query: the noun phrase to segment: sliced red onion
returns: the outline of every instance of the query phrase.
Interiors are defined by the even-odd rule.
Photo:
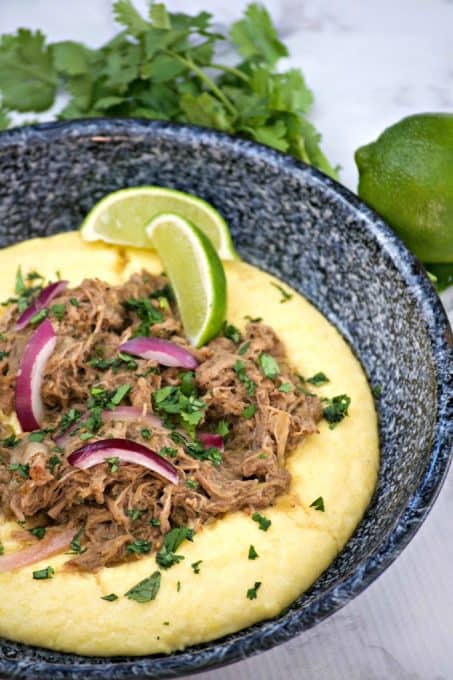
[[[143,466],[155,472],[174,484],[178,484],[178,474],[176,469],[173,465],[150,449],[138,443],[131,440],[118,438],[112,438],[99,441],[83,446],[70,454],[67,460],[69,464],[82,469],[86,469],[103,462],[109,458],[118,458],[120,461],[138,464]]]
[[[214,447],[222,451],[224,450],[224,441],[222,436],[218,434],[205,432],[197,432],[196,438],[207,448]]]
[[[38,312],[47,307],[51,300],[57,296],[67,288],[69,281],[58,281],[50,284],[42,290],[33,302],[21,315],[16,323],[15,330],[19,331],[26,327],[33,316]]]
[[[177,367],[181,367],[189,369],[194,369],[198,366],[198,362],[194,356],[186,349],[173,342],[153,337],[137,337],[122,344],[119,349],[123,352],[146,359],[151,359],[165,366]]]
[[[75,534],[74,527],[54,534],[36,544],[22,550],[9,554],[0,557],[0,573],[6,572],[38,562],[61,551],[68,546]]]
[[[15,408],[19,422],[23,431],[28,432],[38,429],[43,418],[44,409],[41,394],[41,388],[45,366],[55,347],[57,337],[50,321],[46,319],[39,326],[29,340],[22,355],[16,380],[15,397]]]

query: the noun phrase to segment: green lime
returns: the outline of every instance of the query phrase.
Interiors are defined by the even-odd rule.
[[[225,319],[227,302],[227,287],[223,266],[213,245],[203,232],[187,220],[176,214],[166,213],[155,217],[146,228],[146,233],[152,240],[173,288],[181,317],[187,337],[194,346],[199,347],[219,333]]]
[[[357,150],[355,156],[359,172],[359,195],[369,205],[382,215],[419,259],[425,262],[444,263],[453,262],[453,114],[429,113],[407,117],[384,131],[376,141]]]
[[[93,207],[85,219],[81,227],[82,238],[87,241],[102,241],[115,244],[147,248],[154,248],[145,231],[145,226],[160,213],[175,213],[188,220],[204,232],[211,241],[221,258],[226,260],[237,259],[228,226],[223,218],[213,206],[196,196],[172,189],[154,186],[144,186],[120,190],[107,195]]]

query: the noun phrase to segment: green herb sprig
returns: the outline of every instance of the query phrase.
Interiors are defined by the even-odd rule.
[[[139,13],[131,0],[117,0],[113,4],[114,17],[123,29],[97,50],[71,40],[48,43],[42,32],[21,28],[13,35],[3,35],[0,39],[0,129],[11,125],[10,112],[41,112],[52,108],[58,94],[65,94],[69,100],[58,116],[59,120],[103,116],[148,118],[191,123],[243,136],[293,155],[300,160],[310,163],[332,176],[337,175],[319,148],[320,136],[306,117],[313,98],[299,69],[278,72],[277,63],[289,53],[279,38],[266,9],[257,3],[249,4],[242,18],[231,25],[228,37],[237,56],[232,66],[230,59],[216,60],[216,48],[227,38],[211,28],[212,15],[205,11],[194,15],[168,12],[164,4],[152,3],[145,18]]]

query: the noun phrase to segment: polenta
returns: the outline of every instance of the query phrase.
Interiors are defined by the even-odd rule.
[[[224,263],[228,286],[229,337],[215,340],[213,346],[192,353],[199,365],[183,380],[176,368],[161,371],[141,357],[96,353],[90,345],[90,369],[99,372],[87,406],[82,407],[77,385],[68,386],[61,400],[56,385],[57,365],[43,387],[44,406],[57,424],[29,435],[25,446],[13,409],[4,398],[0,449],[10,463],[0,468],[4,508],[14,497],[13,508],[0,526],[0,539],[5,557],[22,549],[27,531],[32,545],[47,541],[30,533],[45,518],[48,533],[52,535],[52,522],[72,525],[66,498],[53,497],[64,475],[76,477],[84,490],[95,471],[104,486],[112,476],[113,480],[96,501],[108,503],[104,512],[120,512],[128,540],[121,534],[112,534],[116,552],[95,552],[90,543],[88,511],[96,505],[91,496],[80,493],[72,506],[81,528],[67,548],[40,561],[0,573],[0,635],[21,642],[84,655],[136,655],[166,653],[220,637],[276,615],[306,590],[331,563],[354,531],[371,498],[376,483],[379,461],[377,421],[370,389],[361,366],[339,333],[313,306],[284,283],[241,261]],[[160,276],[161,264],[153,253],[82,242],[77,232],[24,242],[0,252],[0,288],[3,298],[17,298],[17,269],[25,277],[36,270],[45,282],[59,275],[69,282],[64,305],[56,296],[45,313],[39,308],[21,346],[0,345],[5,361],[13,358],[46,320],[56,329],[58,349],[66,318],[77,328],[77,318],[95,288],[82,295],[80,283],[99,277],[107,297],[115,287],[130,286],[128,293],[148,284],[144,277]],[[64,460],[65,448],[73,452],[102,437],[129,438],[136,431],[142,447],[154,448],[153,439],[172,445],[159,448],[169,467],[174,466],[179,476],[179,485],[158,478],[160,521],[147,516],[145,505],[119,507],[120,490],[133,488],[122,482],[126,468],[140,470],[138,463],[122,464],[115,456],[89,469],[71,469]],[[146,318],[168,342],[172,339],[189,352],[169,311],[169,293],[162,288],[149,305],[122,301],[139,335]],[[234,387],[221,384],[217,392],[228,389],[243,409],[238,415],[214,400],[216,393],[199,367],[210,361],[213,368],[221,352],[234,353],[234,364],[226,362],[222,373],[231,372]],[[148,427],[107,421],[99,409],[137,408],[148,395],[163,426]],[[219,427],[212,435],[225,437],[225,448],[186,446],[178,419],[195,415],[189,428],[201,426],[208,413]],[[274,428],[264,432],[252,460],[243,461],[236,448],[229,454],[229,437],[250,436],[250,449],[258,440],[265,410]],[[178,517],[194,528],[176,548],[164,550],[158,522],[179,525]],[[313,414],[336,395],[347,395],[350,403],[337,426]],[[237,473],[230,472],[236,500],[222,498],[226,513],[211,488],[226,488],[219,474],[221,455]],[[53,501],[33,514],[23,498],[38,483]],[[260,323],[271,329],[276,349],[249,354],[260,337]],[[143,600],[125,595],[142,582],[154,591]],[[121,343],[129,340],[122,317],[114,320]],[[4,313],[3,328],[11,328],[11,314],[18,316],[17,302]],[[172,515],[164,515],[162,494],[172,495]],[[151,470],[139,479],[154,494]],[[95,315],[96,332],[101,333],[106,321]],[[40,469],[36,461],[42,453],[39,446],[48,447]],[[326,378],[309,382],[299,380],[321,373]],[[32,439],[33,448],[23,460],[19,458]],[[172,443],[168,433],[169,419],[174,426]],[[24,490],[20,500],[14,496],[16,487]],[[289,445],[285,456],[278,437]],[[298,424],[292,428],[290,404]],[[18,532],[17,521],[23,513],[23,528]],[[178,396],[180,412],[171,413]],[[64,345],[67,352],[80,340]],[[111,376],[112,392],[104,386]],[[140,485],[133,481],[136,500]],[[66,416],[64,433],[59,418]],[[94,413],[102,422],[93,425]]]

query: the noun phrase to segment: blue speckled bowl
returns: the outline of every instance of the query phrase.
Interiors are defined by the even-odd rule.
[[[228,219],[236,246],[242,258],[282,278],[305,295],[336,325],[358,355],[373,385],[382,385],[382,394],[378,399],[382,462],[377,491],[362,523],[341,554],[314,586],[278,618],[253,626],[234,635],[168,656],[132,658],[86,658],[0,640],[0,676],[33,679],[85,679],[168,678],[235,661],[285,641],[314,625],[356,596],[396,558],[421,525],[435,499],[447,471],[453,440],[453,367],[452,334],[440,302],[420,266],[386,225],[350,192],[313,169],[272,150],[210,131],[155,122],[97,120],[43,125],[9,131],[0,135],[0,247],[35,236],[77,228],[90,207],[107,193],[126,186],[157,184],[194,192],[214,204]]]

